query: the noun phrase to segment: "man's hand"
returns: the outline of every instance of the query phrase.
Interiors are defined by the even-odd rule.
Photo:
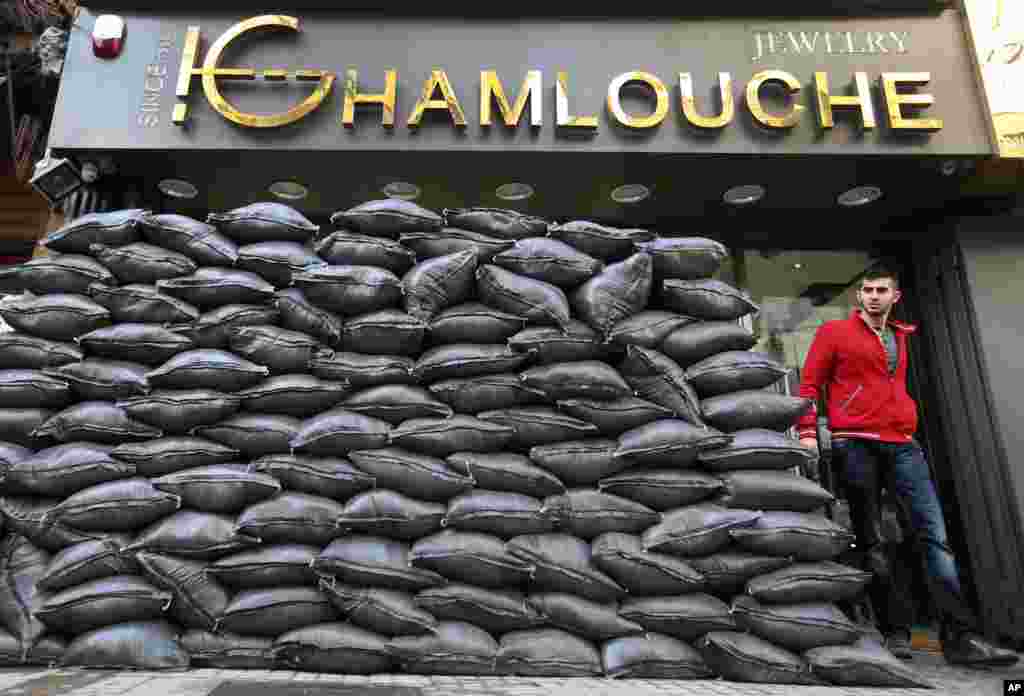
[[[801,438],[800,441],[801,445],[815,452],[819,451],[818,450],[818,443],[816,438]]]

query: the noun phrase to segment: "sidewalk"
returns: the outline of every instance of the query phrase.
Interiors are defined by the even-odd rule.
[[[350,676],[287,671],[248,671],[197,669],[180,672],[99,671],[68,669],[0,669],[0,696],[399,696],[721,696],[912,696],[916,694],[936,696],[1002,696],[1004,678],[1024,678],[1024,665],[997,671],[981,671],[948,667],[940,656],[920,650],[911,665],[926,679],[936,686],[936,690],[826,687],[750,684],[720,681],[693,681],[511,678],[501,677],[426,677],[403,675]]]

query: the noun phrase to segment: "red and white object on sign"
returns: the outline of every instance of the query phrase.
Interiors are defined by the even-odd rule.
[[[92,33],[94,56],[105,59],[116,58],[120,53],[124,44],[125,24],[123,18],[117,15],[107,14],[97,16]]]

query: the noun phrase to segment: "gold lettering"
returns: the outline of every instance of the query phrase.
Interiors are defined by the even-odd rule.
[[[597,129],[598,123],[596,116],[574,116],[570,114],[569,102],[568,73],[560,70],[557,74],[556,87],[556,126],[566,128]]]
[[[519,124],[528,99],[531,107],[530,122],[531,127],[540,127],[542,123],[542,71],[532,70],[527,72],[514,106],[510,106],[501,82],[496,72],[492,70],[482,70],[481,75],[480,112],[480,126],[490,126],[492,122],[491,115],[492,99],[496,100],[505,126],[513,128]]]
[[[165,65],[157,64],[150,64],[146,66],[146,71],[147,75],[157,77],[161,77],[167,75],[167,69]]]
[[[889,126],[894,130],[913,131],[935,131],[943,129],[943,121],[939,119],[928,119],[906,118],[901,107],[906,106],[921,108],[934,104],[934,95],[921,93],[902,93],[897,90],[901,84],[914,85],[926,85],[930,80],[930,72],[916,72],[914,73],[882,73],[881,82],[888,113]]]
[[[864,51],[856,49],[854,43],[853,32],[848,31],[844,32],[847,48],[847,53],[851,54],[864,53]]]
[[[419,126],[426,110],[446,110],[451,116],[454,125],[461,127],[467,126],[464,114],[444,70],[434,69],[426,80],[421,97],[416,103],[408,120],[408,126],[412,127]],[[432,99],[437,88],[441,90],[442,99]]]
[[[883,32],[869,32],[866,34],[868,47],[870,53],[880,53],[887,54],[888,51],[884,44],[887,37]]]
[[[155,77],[157,78],[146,78],[144,85],[146,91],[158,93],[162,91],[165,83],[163,78]],[[154,84],[157,86],[150,86]]]
[[[746,87],[746,99],[748,107],[756,120],[766,127],[775,129],[790,128],[797,124],[805,107],[793,101],[790,106],[790,112],[784,115],[773,115],[766,111],[760,101],[760,88],[767,83],[775,83],[780,84],[786,88],[787,93],[791,96],[798,94],[800,90],[800,85],[796,78],[789,73],[778,70],[769,70],[755,74]]]
[[[831,32],[825,32],[824,36],[826,47],[826,52],[830,55],[834,53],[832,41],[832,37]]]
[[[156,127],[159,123],[159,116],[154,113],[139,113],[137,121],[140,126],[151,128]]]
[[[856,96],[830,96],[827,74],[823,72],[815,72],[816,93],[818,108],[819,123],[824,130],[834,128],[832,108],[847,107],[859,108],[861,112],[863,129],[870,130],[875,128],[876,123],[867,74],[863,72],[855,72],[854,77],[857,92]]]
[[[889,36],[897,43],[896,53],[907,53],[906,41],[909,37],[909,32],[905,31],[899,33],[890,31]]]
[[[754,34],[755,42],[757,49],[757,55],[753,59],[755,62],[763,58],[766,52],[765,47],[763,43],[761,33],[756,31]]]
[[[607,96],[607,107],[615,119],[624,126],[640,129],[652,128],[660,124],[668,114],[669,108],[669,97],[667,87],[659,78],[652,74],[640,71],[633,71],[619,75],[611,81]],[[632,83],[641,83],[646,85],[653,91],[656,101],[655,109],[650,115],[642,117],[634,116],[626,112],[621,103],[621,90],[625,85]]]
[[[397,81],[397,74],[395,70],[391,69],[385,71],[385,89],[383,93],[373,94],[360,93],[358,87],[358,71],[354,68],[349,68],[346,72],[346,78],[344,90],[344,101],[342,117],[342,124],[347,127],[353,127],[355,107],[358,104],[380,104],[382,108],[382,125],[389,128],[394,126],[396,101]]]
[[[153,92],[148,90],[143,93],[142,103],[144,106],[147,105],[159,106],[159,92]]]
[[[683,114],[688,122],[700,128],[712,129],[723,128],[731,122],[735,113],[735,106],[731,83],[731,75],[727,72],[719,72],[719,91],[722,105],[721,112],[718,116],[703,116],[698,111],[694,94],[692,78],[690,73],[679,73],[679,81]]]
[[[779,31],[777,32],[773,32],[769,35],[771,39],[771,43],[774,48],[773,53],[778,53],[785,54],[789,52],[786,46],[786,36],[785,32]]]
[[[805,53],[812,53],[815,51],[820,32],[813,32],[813,40],[808,38],[807,32],[801,31],[799,34],[802,47]],[[797,45],[794,39],[794,43],[797,47],[797,52],[800,52],[800,45]]]

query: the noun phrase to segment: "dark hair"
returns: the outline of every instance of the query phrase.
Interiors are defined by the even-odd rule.
[[[885,265],[876,265],[865,272],[861,278],[861,282],[865,281],[885,279],[891,279],[893,282],[893,289],[899,289],[900,286],[898,273]]]

